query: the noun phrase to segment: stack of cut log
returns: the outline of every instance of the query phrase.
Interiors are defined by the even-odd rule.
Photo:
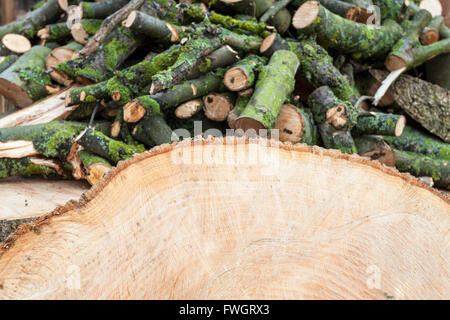
[[[13,113],[0,115],[0,178],[22,175],[84,179],[94,185],[118,162],[158,145],[178,141],[195,131],[195,124],[201,123],[202,131],[234,129],[234,134],[260,135],[264,132],[284,142],[317,145],[351,154],[355,153],[410,173],[435,186],[446,189],[450,186],[450,30],[445,22],[449,7],[445,1],[427,0],[420,2],[396,0],[215,0],[210,1],[170,0],[107,0],[99,2],[60,0],[47,0],[41,2],[22,19],[0,27],[0,93],[17,106]]]

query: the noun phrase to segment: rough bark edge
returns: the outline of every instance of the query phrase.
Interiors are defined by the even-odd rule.
[[[193,146],[198,146],[200,140],[203,145],[225,144],[230,143],[234,145],[261,144],[261,138],[254,139],[245,137],[237,138],[238,137],[215,138],[211,136],[206,139],[199,137],[192,138],[179,142],[157,146],[148,151],[135,155],[130,159],[118,162],[117,166],[111,170],[95,185],[90,189],[81,195],[80,200],[71,200],[63,206],[58,207],[51,212],[38,218],[31,223],[25,224],[21,226],[2,243],[0,247],[0,259],[14,244],[23,235],[29,232],[39,233],[40,228],[51,223],[53,217],[64,214],[73,210],[77,212],[88,204],[93,199],[121,172],[129,167],[142,161],[156,156],[170,152],[177,147],[187,148]],[[438,197],[450,206],[450,198],[447,194],[432,188],[408,173],[401,173],[397,169],[388,167],[376,160],[369,160],[356,154],[345,154],[333,149],[326,149],[316,146],[309,146],[303,143],[298,143],[294,145],[290,143],[284,143],[274,140],[267,140],[267,146],[273,148],[279,148],[286,151],[313,154],[341,160],[346,160],[357,164],[361,164],[380,171],[391,176],[400,178],[405,182],[428,191],[433,195]]]

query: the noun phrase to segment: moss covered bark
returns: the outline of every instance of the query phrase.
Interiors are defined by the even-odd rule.
[[[404,67],[410,69],[420,65],[435,56],[450,51],[450,39],[445,39],[423,47],[419,39],[423,29],[431,22],[432,18],[431,14],[426,9],[421,9],[415,14],[411,24],[407,31],[405,36],[398,40],[395,44],[386,60],[385,64],[388,70],[393,71]]]
[[[72,139],[83,130],[87,127],[86,123],[63,121],[54,121],[45,124],[6,128],[0,129],[0,141],[3,142],[15,140],[21,140],[32,141],[34,147],[40,154],[50,158],[58,158],[64,161],[67,157],[70,151],[72,144]],[[110,123],[100,123],[96,125],[97,130],[104,132],[109,134]]]
[[[396,166],[399,171],[403,172],[407,172],[417,177],[425,176],[432,177],[435,186],[449,190],[450,190],[450,163],[446,160],[435,159],[418,154],[405,151],[395,150],[396,158]]]
[[[358,117],[356,125],[354,129],[355,134],[369,134],[392,136],[399,136],[402,134],[406,120],[404,116],[402,115],[388,113],[374,112],[368,112],[370,113],[363,114]]]
[[[0,57],[0,73],[1,73],[7,69],[13,64],[16,62],[19,57],[16,55],[9,55],[5,57]]]
[[[439,159],[446,160],[450,161],[450,144],[444,142],[422,131],[420,131],[410,126],[406,126],[401,136],[397,137],[389,136],[383,136],[384,140],[388,142],[392,147],[399,150],[422,154],[429,157]]]
[[[41,98],[46,96],[48,94],[46,90],[45,86],[51,83],[51,79],[49,75],[45,73],[46,67],[46,59],[51,50],[49,48],[42,46],[34,46],[31,50],[21,56],[19,59],[0,74],[0,94],[4,95],[9,100],[19,107],[24,107]]]
[[[112,163],[116,164],[117,162],[131,158],[136,153],[141,153],[145,151],[145,147],[141,145],[135,145],[127,144],[123,142],[110,138],[106,135],[100,131],[88,128],[84,134],[77,141],[85,150],[98,155],[105,159],[109,160]]]
[[[448,90],[415,77],[407,75],[402,75],[390,86],[390,92],[399,106],[411,117],[418,122],[429,131],[449,143],[450,141],[450,113],[448,112],[450,103],[450,95]],[[371,70],[371,74],[379,81],[383,81],[388,73],[380,70]]]
[[[56,68],[73,78],[80,77],[87,79],[93,82],[97,82],[106,80],[112,77],[117,69],[134,51],[140,43],[140,38],[134,35],[132,31],[123,27],[118,27],[111,33],[97,52],[87,57],[83,57],[67,61],[59,64]]]
[[[78,6],[81,11],[81,18],[85,18],[102,19],[106,18],[121,8],[128,3],[128,0],[107,0],[99,2],[83,2]]]
[[[251,129],[261,129],[259,128],[271,129],[275,122],[281,107],[288,97],[294,90],[295,79],[295,75],[299,66],[299,60],[293,52],[285,50],[279,50],[273,54],[268,64],[264,66],[258,76],[258,80],[255,86],[255,91],[246,107],[236,122],[236,127],[244,130]]]
[[[48,24],[55,22],[59,18],[63,11],[59,5],[57,0],[47,0],[44,4],[37,9],[30,12],[24,17],[9,24],[0,27],[0,40],[5,35],[9,33],[16,33],[21,34],[31,39],[36,35],[38,31]]]
[[[13,159],[9,158],[0,158],[0,179],[17,176],[39,176],[54,177],[59,176],[58,172],[53,168],[43,165],[35,164],[28,158]]]
[[[339,99],[356,103],[358,99],[359,95],[357,90],[349,81],[333,64],[333,59],[324,48],[317,44],[316,40],[310,39],[306,39],[299,42],[293,41],[287,41],[278,36],[272,36],[272,39],[267,38],[263,41],[269,40],[272,45],[265,47],[261,46],[264,55],[269,56],[278,49],[290,50],[296,54],[300,62],[299,75],[316,87],[324,86],[329,86],[333,92]]]
[[[343,53],[352,55],[355,59],[363,59],[371,57],[381,57],[388,53],[394,44],[399,40],[402,35],[403,30],[398,24],[393,21],[387,21],[380,27],[359,23],[343,18],[327,9],[316,1],[308,1],[299,8],[293,18],[293,26],[303,34],[310,35],[314,34],[317,38],[318,42],[327,47],[337,49]],[[313,21],[305,22],[305,19],[309,20],[309,13],[312,11],[317,12],[317,16]]]
[[[354,138],[355,143],[357,148],[358,154],[365,157],[368,157],[372,160],[377,160],[386,165],[391,167],[395,166],[395,153],[393,149],[385,142],[381,136],[373,135],[363,135]]]
[[[236,63],[225,73],[224,78],[224,83],[230,91],[239,91],[247,89],[251,87],[255,84],[257,76],[259,69],[267,63],[267,59],[256,55],[250,55],[245,58],[241,60]]]
[[[133,136],[136,140],[140,141],[150,147],[167,143],[169,144],[179,140],[178,136],[174,133],[161,114],[154,114],[153,116],[147,117],[143,120],[134,128],[132,132]]]

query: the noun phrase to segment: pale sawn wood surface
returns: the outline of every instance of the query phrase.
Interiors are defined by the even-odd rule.
[[[175,146],[158,147],[121,164],[88,192],[78,205],[70,204],[38,222],[31,228],[23,228],[0,251],[0,299],[20,298],[33,299],[350,299],[450,299],[450,271],[449,254],[450,204],[448,198],[411,177],[356,156],[350,156],[315,147],[284,145],[272,142],[269,147],[250,141],[229,139],[226,148],[221,139],[210,141],[196,140],[198,144],[192,147],[190,139]],[[220,164],[199,160],[208,154],[225,157],[229,162]],[[179,155],[196,154],[191,163],[179,163]]]
[[[13,220],[18,219],[39,217],[48,213],[55,209],[56,207],[65,205],[69,200],[78,200],[83,192],[88,191],[90,187],[85,181],[63,181],[38,179],[11,178],[6,180],[0,180],[0,220]]]

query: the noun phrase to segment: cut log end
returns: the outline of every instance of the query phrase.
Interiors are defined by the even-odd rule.
[[[401,136],[406,125],[406,117],[402,115],[403,116],[400,116],[397,122],[395,129],[395,136]]]
[[[71,34],[74,40],[79,43],[82,44],[87,44],[90,36],[89,35],[89,34],[84,28],[83,24],[80,22],[76,22],[72,25],[71,30]]]
[[[419,7],[422,9],[425,9],[430,12],[433,16],[444,15],[446,14],[444,13],[443,12],[443,8],[441,2],[438,0],[422,0],[420,3]]]
[[[68,13],[67,22],[70,23],[74,24],[79,22],[83,17],[83,9],[81,4],[78,6],[71,6],[71,7],[68,11]]]
[[[389,55],[386,59],[385,64],[386,68],[390,71],[392,72],[403,68],[407,68],[407,63],[400,57],[393,55]]]
[[[241,130],[246,134],[244,135],[252,137],[260,134],[260,130],[265,130],[266,128],[262,123],[252,118],[248,117],[241,117],[236,120],[235,125],[235,129],[237,130]]]
[[[294,105],[290,104],[284,104],[282,107],[275,123],[274,129],[278,129],[279,141],[285,142],[298,143],[301,139],[303,135],[304,131],[304,124],[303,119],[300,113]]]
[[[66,107],[70,106],[72,102],[72,100],[70,92],[71,91],[67,92],[66,96],[65,97],[65,103]]]
[[[9,50],[15,53],[21,54],[27,52],[31,49],[32,46],[30,40],[23,36],[19,34],[6,34],[1,40],[3,45]]]
[[[263,40],[261,45],[260,48],[260,52],[261,54],[267,51],[272,45],[276,38],[276,33],[273,33],[268,36]]]
[[[331,123],[334,127],[339,128],[344,127],[347,123],[348,119],[347,117],[346,106],[344,105],[337,105],[327,110],[326,115],[326,123]]]
[[[17,107],[22,108],[32,104],[33,101],[26,91],[19,86],[9,81],[4,79],[0,79],[0,95],[6,96],[6,99],[13,103]]]
[[[69,0],[58,0],[58,4],[61,9],[66,12],[67,12],[69,6],[68,1]]]
[[[423,33],[422,34],[420,38],[422,44],[425,45],[429,45],[439,41],[439,32],[436,30],[428,30]]]
[[[317,18],[320,10],[320,6],[319,2],[315,1],[307,1],[297,9],[292,19],[292,25],[297,29],[302,29],[307,27],[311,25]]]
[[[235,67],[230,69],[225,73],[224,78],[224,83],[227,88],[232,91],[240,91],[246,88],[248,84],[248,78],[245,72],[239,68]]]
[[[236,121],[239,117],[233,110],[231,111],[230,111],[227,117],[227,121],[228,125],[231,129],[235,129],[235,125]]]
[[[389,148],[378,148],[362,153],[360,156],[369,158],[372,160],[376,160],[382,163],[387,166],[391,167],[395,167],[396,159],[395,151]]]
[[[124,112],[123,116],[123,120],[128,123],[135,123],[142,119],[146,112],[145,108],[137,99],[126,104],[123,108]]]
[[[201,100],[200,99],[196,99],[184,103],[177,107],[175,111],[175,114],[177,118],[184,119],[190,118],[194,115],[202,108],[203,104]]]
[[[112,167],[106,164],[102,163],[98,163],[91,165],[88,169],[89,173],[86,177],[86,180],[90,183],[88,184],[94,185],[98,183],[103,177],[105,174],[109,172],[112,168]]]
[[[203,98],[205,114],[210,120],[217,121],[223,121],[227,119],[228,114],[234,107],[232,103],[224,96],[220,94],[209,94]]]

